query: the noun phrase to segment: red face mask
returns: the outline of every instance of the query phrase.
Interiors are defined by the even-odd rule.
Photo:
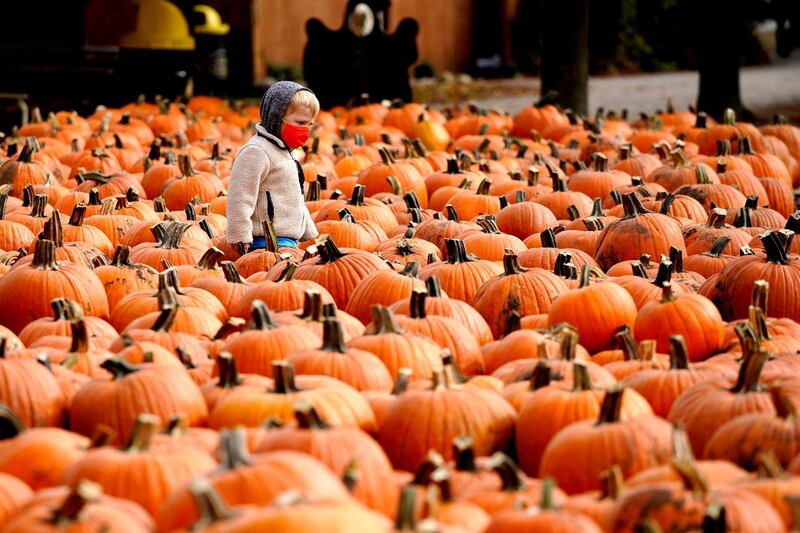
[[[291,124],[284,124],[281,131],[281,137],[288,147],[293,150],[301,146],[303,146],[309,137],[311,127],[305,126],[298,126]]]

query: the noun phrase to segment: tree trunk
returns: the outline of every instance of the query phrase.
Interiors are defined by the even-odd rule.
[[[726,108],[732,108],[737,112],[737,116],[744,118],[748,115],[743,106],[741,99],[739,73],[742,48],[749,31],[748,22],[742,10],[732,8],[727,0],[706,0],[699,2],[683,2],[684,15],[691,17],[695,24],[691,31],[697,55],[699,78],[697,108],[720,121]]]
[[[553,89],[559,92],[558,103],[565,108],[570,108],[581,114],[588,114],[588,73],[589,57],[588,42],[589,0],[544,0],[542,15],[539,22],[543,32],[542,41],[541,89],[542,95]]]

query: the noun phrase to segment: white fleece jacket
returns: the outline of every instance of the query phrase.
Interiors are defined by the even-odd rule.
[[[278,147],[258,135],[254,135],[240,150],[233,164],[228,185],[227,212],[227,240],[231,243],[243,242],[250,243],[254,236],[263,236],[263,222],[267,220],[267,209],[266,192],[270,190],[274,207],[273,223],[277,236],[301,240],[313,239],[318,236],[318,232],[305,205],[298,178],[296,166],[289,152]],[[284,146],[282,140],[270,134],[261,126],[256,125],[257,130]]]

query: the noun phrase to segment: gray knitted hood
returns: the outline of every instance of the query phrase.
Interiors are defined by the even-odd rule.
[[[268,133],[280,138],[281,121],[295,93],[301,90],[310,90],[305,87],[297,83],[290,81],[279,81],[272,85],[265,93],[261,102],[260,109],[261,125],[266,129]]]

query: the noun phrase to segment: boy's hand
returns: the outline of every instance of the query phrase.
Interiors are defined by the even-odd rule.
[[[245,255],[247,252],[249,248],[250,243],[240,242],[239,242],[235,244],[235,246],[240,255]]]

